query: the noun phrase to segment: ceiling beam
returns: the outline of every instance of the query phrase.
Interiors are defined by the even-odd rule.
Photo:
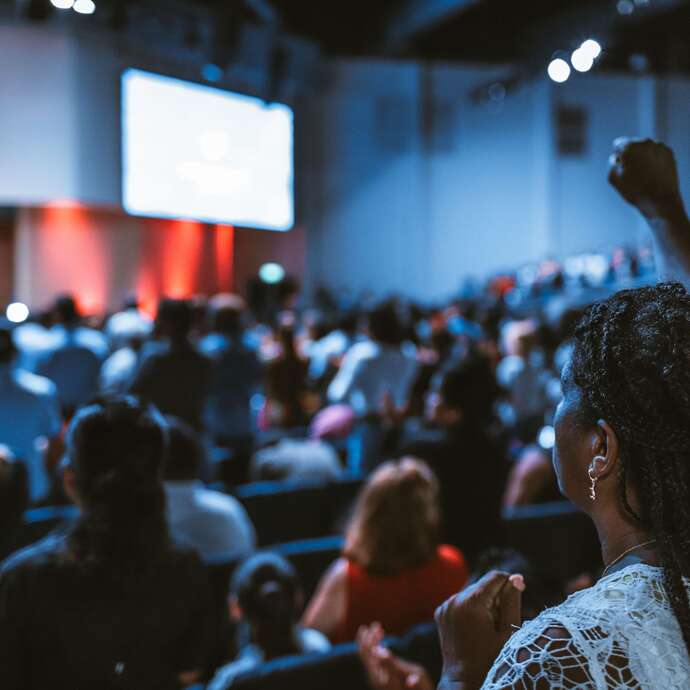
[[[388,50],[400,50],[410,43],[416,36],[431,30],[452,18],[481,4],[483,0],[405,0],[402,7],[390,18],[384,40],[384,48]]]

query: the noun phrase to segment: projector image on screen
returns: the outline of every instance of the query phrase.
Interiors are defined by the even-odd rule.
[[[132,215],[188,219],[280,231],[290,230],[294,222],[293,167],[293,112],[284,104],[266,104],[258,99],[129,68],[122,75],[123,181],[123,207]]]

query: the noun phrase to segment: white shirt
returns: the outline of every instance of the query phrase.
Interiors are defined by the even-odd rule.
[[[50,482],[45,466],[44,454],[38,443],[41,438],[53,438],[61,432],[61,417],[55,385],[50,380],[30,373],[22,369],[14,368],[7,364],[0,364],[0,443],[7,445],[17,457],[26,464],[29,488],[29,497],[32,502],[39,500],[47,494],[50,487]]]
[[[328,334],[319,340],[311,343],[308,349],[307,355],[310,361],[309,366],[309,376],[313,379],[320,379],[326,372],[331,359],[343,356],[347,350],[352,338],[342,331],[337,330]]]
[[[250,469],[251,477],[255,480],[269,479],[320,480],[326,481],[336,479],[342,476],[343,472],[342,464],[335,450],[329,444],[319,440],[295,439],[283,439],[276,444],[257,451],[252,458]]]
[[[109,394],[125,394],[128,390],[136,374],[139,361],[139,356],[135,350],[130,347],[122,347],[114,352],[106,359],[101,368],[99,378],[99,387],[102,392]]]
[[[173,535],[180,538],[184,543],[197,549],[203,561],[229,560],[249,555],[255,549],[256,541],[254,528],[245,510],[235,498],[206,488],[200,480],[189,481],[166,481],[167,511],[169,527]]]
[[[417,369],[417,361],[398,347],[384,345],[368,340],[353,345],[345,355],[341,368],[329,387],[327,392],[329,401],[334,403],[343,402],[350,404],[359,416],[380,412],[385,393],[390,393],[397,407],[403,407],[407,402]]]
[[[690,685],[690,660],[679,625],[664,587],[662,569],[642,564],[634,564],[602,578],[592,587],[572,595],[561,605],[546,610],[516,631],[504,646],[482,686],[482,690],[505,690],[509,688],[546,687],[568,690],[686,690]],[[548,631],[559,631],[554,639]],[[686,579],[686,589],[690,592],[690,585]]]

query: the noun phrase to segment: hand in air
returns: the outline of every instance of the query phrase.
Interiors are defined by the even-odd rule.
[[[521,623],[521,595],[525,588],[523,576],[492,571],[475,583],[448,600],[436,610],[436,620],[440,634],[443,657],[443,675],[438,690],[460,688],[464,690],[474,690],[481,687],[494,661],[505,643]]]
[[[614,141],[614,150],[609,159],[609,171],[608,180],[624,199],[637,208],[646,216],[652,216],[678,203],[680,195],[677,167],[672,150],[665,144],[648,139],[642,140],[622,137]]]
[[[374,623],[368,626],[361,627],[357,634],[357,640],[359,655],[366,670],[370,685],[375,690],[433,690],[433,684],[423,667],[400,659],[387,649],[381,645],[384,636],[384,632],[380,624]]]

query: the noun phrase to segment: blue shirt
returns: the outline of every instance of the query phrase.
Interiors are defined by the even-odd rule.
[[[46,495],[50,487],[49,479],[45,466],[44,454],[37,443],[42,438],[50,438],[58,435],[61,430],[61,419],[56,388],[50,380],[7,364],[0,364],[0,443],[7,445],[19,459],[26,464],[29,486],[29,493],[31,502],[39,500]]]

